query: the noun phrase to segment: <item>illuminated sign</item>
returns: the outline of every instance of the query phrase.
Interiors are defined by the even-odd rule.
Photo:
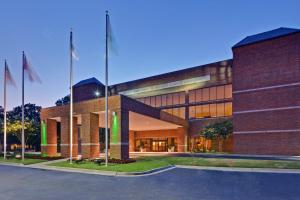
[[[210,79],[210,75],[206,75],[204,76],[198,77],[176,81],[163,84],[155,85],[141,88],[120,92],[120,94],[127,95],[132,95],[141,93],[154,91],[158,90],[167,89],[175,87],[188,85],[191,84],[199,83],[207,81],[211,80]]]

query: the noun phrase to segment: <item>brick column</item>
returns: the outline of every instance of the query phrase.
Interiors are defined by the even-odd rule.
[[[187,129],[183,127],[181,127],[177,129],[177,133],[178,135],[177,139],[178,147],[178,152],[186,152],[187,150]]]
[[[50,157],[56,156],[57,152],[57,121],[53,119],[47,119],[46,122],[46,129],[47,139],[46,154],[49,158]]]
[[[135,131],[129,131],[129,150],[130,152],[134,152],[135,146]]]
[[[64,157],[68,157],[70,156],[69,151],[70,153],[70,118],[68,117],[61,117],[61,156]],[[77,121],[77,117],[73,117],[73,153],[72,151],[73,157],[77,157],[78,153],[78,130]]]
[[[99,143],[99,114],[90,113],[88,114],[83,114],[81,115],[82,119],[82,131],[81,135],[82,143],[81,142],[82,150],[82,154],[83,158],[97,158],[100,156]]]
[[[113,110],[111,113],[110,139],[110,158],[123,159],[128,159],[129,157],[129,111],[127,110],[120,109],[118,110]]]

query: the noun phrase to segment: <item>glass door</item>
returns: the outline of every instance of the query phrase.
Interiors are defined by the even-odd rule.
[[[167,151],[166,144],[167,144],[166,140],[153,140],[152,143],[152,151],[155,152],[165,152]]]

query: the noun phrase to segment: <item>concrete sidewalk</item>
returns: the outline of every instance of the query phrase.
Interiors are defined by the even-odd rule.
[[[213,153],[190,153],[170,152],[130,152],[130,156],[132,157],[151,156],[165,156],[184,157],[190,157],[209,158],[219,158],[238,159],[247,159],[266,160],[273,160],[292,161],[300,161],[300,156],[288,156],[268,155],[253,155],[237,154],[233,154]]]

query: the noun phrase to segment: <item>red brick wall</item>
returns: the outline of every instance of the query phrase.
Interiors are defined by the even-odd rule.
[[[300,33],[290,35],[233,49],[233,114],[234,136],[234,153],[257,154],[269,154],[292,155],[300,154],[300,137],[296,135],[300,133],[300,109],[296,107],[300,105],[300,86],[292,86],[252,91],[245,91],[245,90],[276,86],[300,82]]]

